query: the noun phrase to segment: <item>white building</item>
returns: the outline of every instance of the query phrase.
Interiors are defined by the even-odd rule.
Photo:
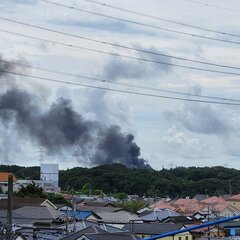
[[[42,163],[40,169],[40,179],[46,182],[51,182],[57,189],[59,186],[59,171],[58,164],[52,164]]]
[[[55,186],[53,181],[37,180],[17,180],[16,185],[19,191],[22,186],[24,186],[25,187],[33,182],[38,186],[42,188],[43,188],[44,192],[59,192],[61,191],[60,187],[57,187]]]

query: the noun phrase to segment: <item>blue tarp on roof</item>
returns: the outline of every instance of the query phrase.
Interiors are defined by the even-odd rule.
[[[68,216],[73,217],[74,217],[78,220],[84,220],[88,218],[89,216],[93,214],[93,212],[91,211],[82,211],[76,210],[76,212],[75,214],[73,210],[68,211],[68,212],[64,210],[62,210],[60,211],[66,214],[66,215],[68,214]]]

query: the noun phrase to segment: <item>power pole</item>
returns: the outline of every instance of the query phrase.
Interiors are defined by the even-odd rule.
[[[6,239],[8,240],[12,240],[13,238],[12,223],[13,225],[13,175],[11,174],[9,174],[8,179],[8,203],[7,220],[7,234]]]

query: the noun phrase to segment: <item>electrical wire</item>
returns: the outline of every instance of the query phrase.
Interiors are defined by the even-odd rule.
[[[95,89],[109,91],[121,93],[136,95],[141,96],[159,98],[175,100],[202,103],[217,104],[221,105],[240,106],[240,103],[233,103],[217,101],[212,101],[195,99],[185,98],[176,97],[161,95],[138,92],[126,90],[122,90],[113,88],[97,86],[86,84],[73,82],[69,81],[65,81],[49,78],[38,76],[28,74],[18,73],[13,71],[9,71],[1,70],[0,71],[7,74],[17,75],[23,77],[32,78],[45,81],[63,84],[78,86]]]
[[[67,76],[78,78],[81,78],[93,81],[104,83],[110,83],[108,84],[123,86],[128,87],[132,87],[140,89],[155,91],[159,92],[163,92],[180,95],[195,97],[212,99],[226,101],[231,101],[240,102],[240,100],[239,99],[235,99],[220,97],[216,97],[205,95],[194,94],[183,92],[173,91],[164,89],[154,88],[136,85],[123,83],[110,82],[109,80],[91,77],[83,75],[68,73],[60,71],[50,69],[46,68],[38,67],[34,67],[28,64],[25,64],[17,62],[5,60],[1,60],[0,58],[0,62],[17,65],[28,68],[39,70],[46,72],[62,75]]]
[[[229,8],[223,7],[217,5],[205,3],[194,0],[184,0],[186,1],[194,3],[208,7],[211,7],[220,9],[234,12],[240,13],[240,10],[236,9]]]
[[[129,23],[146,27],[159,30],[165,31],[178,34],[194,37],[196,37],[204,39],[217,41],[231,44],[235,44],[239,45],[240,43],[240,42],[236,41],[234,41],[218,38],[207,36],[199,34],[185,32],[183,31],[166,28],[162,27],[156,26],[149,24],[128,19],[124,18],[117,17],[110,15],[105,14],[93,11],[75,7],[73,6],[68,5],[50,1],[51,0],[38,0],[40,1],[48,3],[53,5],[62,7],[78,11],[90,14],[115,20]]]
[[[101,2],[93,0],[84,0],[82,1],[93,3],[101,6],[110,8],[133,14],[153,19],[158,20],[165,22],[183,26],[196,29],[219,34],[226,36],[237,37],[238,37],[239,39],[240,35],[235,34],[226,32],[219,31],[207,28],[189,24],[181,22],[168,19],[151,15],[144,13],[120,7],[114,5]]]
[[[178,67],[193,70],[195,70],[207,72],[224,74],[231,75],[239,76],[240,74],[240,73],[234,72],[225,71],[206,69],[204,68],[194,67],[178,64],[170,63],[154,60],[149,59],[145,58],[135,57],[112,52],[105,51],[97,49],[90,48],[84,47],[78,45],[68,44],[57,41],[50,40],[37,37],[30,35],[19,33],[14,32],[6,30],[0,29],[0,32],[10,33],[11,34],[29,38],[33,39],[47,42],[52,43],[63,46],[73,48],[79,49],[102,54],[109,55],[117,57],[121,57],[133,60],[141,61],[150,63],[164,65]]]
[[[206,65],[220,67],[233,69],[240,70],[240,67],[232,66],[221,64],[213,63],[205,61],[200,61],[187,58],[164,54],[154,51],[132,47],[115,43],[108,42],[95,39],[74,34],[56,30],[54,29],[48,28],[41,26],[31,24],[24,22],[11,19],[2,17],[0,17],[0,19],[6,21],[15,23],[26,26],[51,32],[68,36],[93,42],[120,48],[137,51],[137,52],[141,52],[154,55],[172,58],[174,59],[186,61],[191,62],[198,63]]]

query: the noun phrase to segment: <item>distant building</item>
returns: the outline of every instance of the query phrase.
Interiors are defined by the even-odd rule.
[[[8,179],[9,175],[13,175],[13,190],[15,191],[17,190],[16,186],[16,182],[17,180],[15,176],[11,173],[2,172],[1,174],[0,172],[0,187],[3,191],[3,193],[6,193],[8,190]]]
[[[43,188],[44,192],[59,192],[61,191],[60,187],[56,186],[56,185],[53,181],[37,180],[17,180],[16,185],[16,189],[18,189],[18,190],[23,186],[25,187],[33,182],[38,186],[42,188]]]
[[[40,179],[46,182],[52,182],[52,183],[57,189],[59,186],[59,168],[58,164],[52,164],[42,163],[40,167]]]

